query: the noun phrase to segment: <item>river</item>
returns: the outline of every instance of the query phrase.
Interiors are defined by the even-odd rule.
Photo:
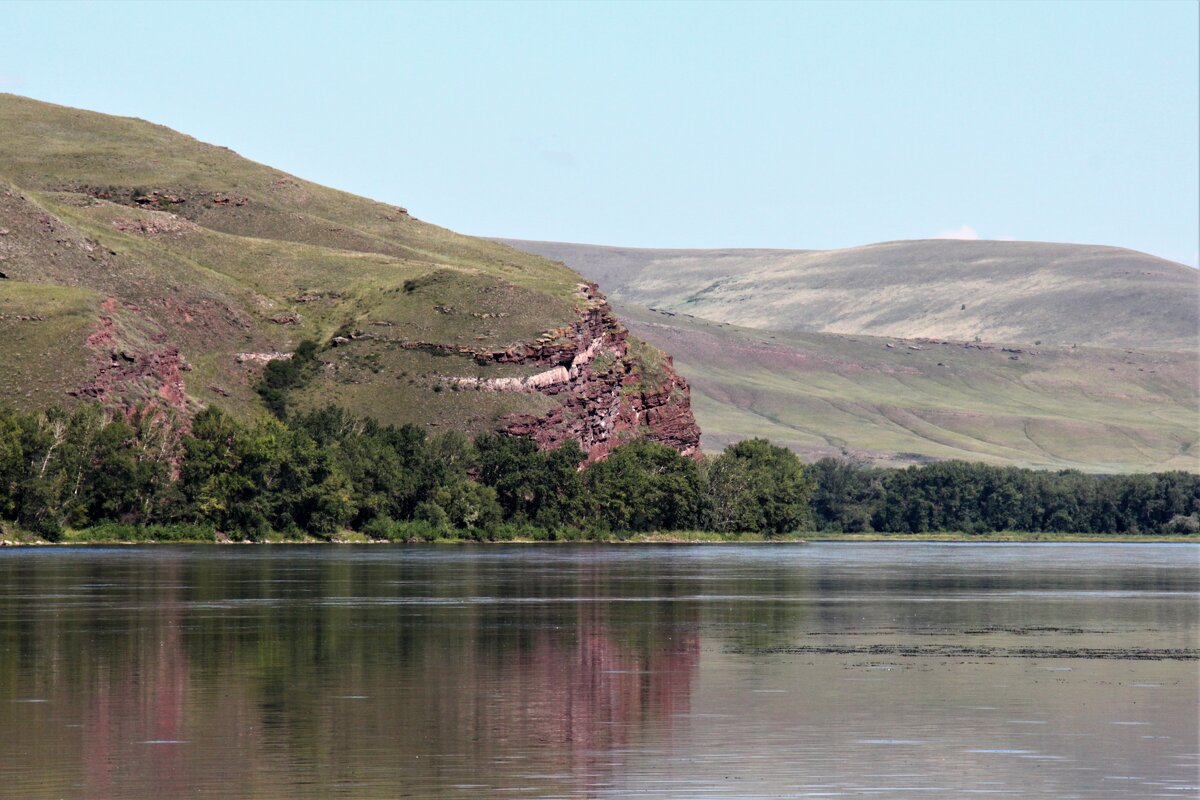
[[[1188,544],[813,544],[802,545],[295,546],[0,549],[0,798],[626,798],[969,797],[1076,798],[1197,797],[1200,699],[1200,546]]]

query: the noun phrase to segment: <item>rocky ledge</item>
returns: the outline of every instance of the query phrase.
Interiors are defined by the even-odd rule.
[[[532,437],[542,448],[553,448],[569,440],[578,441],[590,461],[603,459],[613,448],[633,438],[643,437],[670,446],[687,456],[699,456],[700,432],[690,406],[690,390],[686,380],[675,372],[671,357],[637,341],[632,346],[627,330],[618,322],[597,286],[588,283],[585,290],[592,304],[569,329],[551,332],[534,343],[491,355],[497,363],[519,363],[549,367],[542,373],[520,381],[483,387],[495,390],[534,391],[560,399],[560,404],[545,415],[511,415],[502,432]],[[486,360],[486,355],[475,353],[476,360]]]

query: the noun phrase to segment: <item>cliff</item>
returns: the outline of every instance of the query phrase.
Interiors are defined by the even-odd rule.
[[[676,371],[669,356],[635,340],[633,348],[627,331],[617,320],[596,284],[585,284],[588,298],[597,302],[565,336],[555,336],[556,345],[531,347],[522,357],[505,352],[501,358],[522,358],[551,368],[514,384],[493,384],[485,388],[495,391],[536,391],[558,400],[559,405],[542,415],[512,414],[503,430],[509,434],[530,436],[543,447],[553,447],[572,439],[578,442],[592,461],[603,458],[614,447],[631,438],[642,436],[672,447],[687,455],[699,455],[700,430],[691,411],[689,385]]]
[[[645,436],[694,454],[699,443],[685,382],[675,374],[669,359],[627,335],[599,290],[560,263],[430,225],[401,209],[319,186],[150,123],[69,109],[0,93],[0,292],[0,401],[29,409],[94,400],[114,409],[159,406],[181,421],[211,403],[245,419],[268,413],[256,391],[266,363],[289,356],[304,339],[319,343],[321,368],[289,399],[299,412],[332,404],[388,424],[415,423],[433,431],[528,433],[546,447],[574,438],[594,460],[628,437]]]

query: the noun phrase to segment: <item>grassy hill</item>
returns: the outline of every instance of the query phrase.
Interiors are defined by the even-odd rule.
[[[513,246],[563,262],[604,286],[615,303],[677,311],[745,327],[792,331],[1013,342],[1177,350],[1195,350],[1200,332],[1200,271],[1142,253],[1113,247],[1025,242],[929,240],[884,243],[833,251],[744,250],[651,250],[509,240]]]
[[[1200,468],[1200,373],[1196,334],[1200,297],[1195,269],[1115,248],[1026,243],[933,241],[885,244],[828,253],[787,251],[656,251],[551,243],[512,242],[516,246],[564,261],[588,277],[606,282],[619,314],[635,334],[674,354],[677,368],[691,382],[695,410],[708,451],[748,436],[766,436],[811,458],[842,454],[893,466],[949,457],[1043,468],[1112,472]]]
[[[0,94],[0,336],[0,399],[29,409],[91,397],[117,406],[152,401],[189,411],[216,402],[244,417],[266,413],[255,389],[265,363],[310,338],[322,344],[321,370],[298,397],[301,407],[335,402],[383,420],[473,431],[504,427],[511,415],[542,415],[561,402],[543,392],[458,391],[454,378],[524,377],[545,370],[554,357],[569,361],[591,334],[580,321],[603,310],[604,299],[564,266],[499,243],[463,236],[416,219],[405,210],[320,186],[157,125]],[[624,332],[609,332],[617,349],[609,373],[639,369],[624,359]],[[641,359],[658,355],[642,347]]]

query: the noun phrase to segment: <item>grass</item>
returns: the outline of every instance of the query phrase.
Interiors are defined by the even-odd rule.
[[[892,467],[941,459],[1106,473],[1200,469],[1200,439],[1196,412],[1200,404],[1200,273],[1172,262],[1119,248],[1020,242],[917,241],[887,243],[837,251],[728,250],[645,250],[547,242],[512,242],[517,247],[563,261],[606,288],[631,332],[673,355],[676,368],[692,386],[692,406],[710,453],[740,439],[759,436],[787,445],[808,459],[845,455]],[[963,348],[979,338],[990,350]]]
[[[1023,345],[1021,354],[920,341],[826,334],[789,334],[756,330],[621,306],[617,310],[635,334],[674,354],[676,367],[690,382],[705,449],[718,450],[739,439],[760,435],[791,447],[810,460],[829,455],[850,455],[892,465],[951,458],[1042,468],[1117,473],[1171,469],[1197,470],[1200,434],[1195,427],[1198,374],[1194,354]]]
[[[705,531],[658,531],[623,535],[601,534],[553,541],[519,536],[491,542],[497,544],[533,544],[586,542],[610,544],[796,544],[820,542],[851,542],[872,543],[895,542],[1018,543],[1058,542],[1067,543],[1200,543],[1197,536],[1157,534],[1137,535],[1050,533],[1011,531],[977,534],[947,532],[915,534],[798,532],[781,536],[766,536],[754,533],[721,533]],[[237,544],[198,527],[183,525],[151,526],[143,527],[115,524],[107,524],[86,529],[67,530],[60,541],[53,543],[25,531],[0,529],[0,542],[22,545],[145,544]],[[405,544],[371,539],[361,532],[344,531],[328,539],[299,534],[270,533],[262,544]],[[475,539],[440,536],[424,543],[441,544],[479,544]]]
[[[1024,242],[923,240],[883,243],[832,251],[760,250],[652,250],[543,242],[511,242],[522,249],[557,259],[604,286],[614,301],[626,305],[664,309],[751,328],[877,336],[971,339],[978,335],[983,341],[1164,349],[1194,353],[1200,330],[1200,273],[1183,265],[1125,249],[1103,246]]]
[[[1200,543],[1198,536],[1163,534],[1126,535],[1122,534],[1062,533],[1004,531],[991,533],[971,534],[959,532],[908,534],[864,533],[849,534],[813,533],[807,540],[814,542],[941,542],[980,543],[984,542],[1011,543],[1063,542],[1096,543]]]
[[[360,329],[388,338],[495,350],[530,341],[572,322],[586,302],[578,292],[579,276],[563,266],[494,242],[466,237],[418,220],[398,208],[320,186],[148,122],[81,111],[0,93],[0,273],[1,332],[10,346],[0,350],[0,400],[31,408],[72,401],[71,392],[85,385],[111,353],[149,354],[177,347],[186,363],[182,378],[190,403],[218,404],[245,419],[265,413],[255,390],[262,363],[238,363],[238,353],[290,352],[303,338],[325,343],[338,332]],[[339,403],[387,421],[486,429],[506,413],[546,410],[545,398],[431,391],[444,378],[444,363],[390,354],[383,345],[356,342],[350,350],[364,368],[348,366],[339,351],[330,356],[331,370],[314,382],[311,404]],[[154,397],[152,381],[130,381],[119,389],[129,401]],[[102,328],[101,316],[112,320],[110,335],[89,346],[85,339]],[[15,313],[45,316],[36,324],[10,320]],[[143,208],[133,198],[152,198]]]
[[[405,349],[393,342],[365,339],[327,350],[318,357],[325,365],[310,384],[291,396],[297,410],[311,410],[325,406],[335,397],[338,405],[355,414],[371,416],[385,423],[399,424],[409,422],[425,426],[432,434],[450,430],[479,431],[493,428],[502,417],[512,413],[542,413],[552,408],[557,401],[541,394],[485,391],[473,389],[457,389],[446,378],[459,377],[491,378],[524,376],[543,368],[509,365],[479,365],[469,356],[441,354]]]
[[[84,341],[93,328],[100,298],[86,289],[3,280],[0,284],[0,338],[4,343],[0,356],[0,398],[24,409],[34,409],[65,402],[64,387],[84,385],[93,372],[92,356],[84,347]]]
[[[86,529],[70,529],[65,531],[59,543],[64,544],[126,543],[135,544],[158,543],[191,544],[214,543],[218,540],[213,530],[191,525],[157,525],[143,526],[114,523],[107,523]]]
[[[253,238],[306,244],[481,269],[511,283],[571,300],[578,278],[568,270],[494,242],[463,236],[420,221],[395,207],[324,187],[243,158],[227,148],[205,143],[150,122],[73,109],[0,92],[0,174],[23,188],[41,191],[77,187],[115,189],[114,198],[128,198],[133,190],[174,192],[188,201],[172,208],[210,229]],[[215,194],[245,200],[243,205],[212,203]]]

